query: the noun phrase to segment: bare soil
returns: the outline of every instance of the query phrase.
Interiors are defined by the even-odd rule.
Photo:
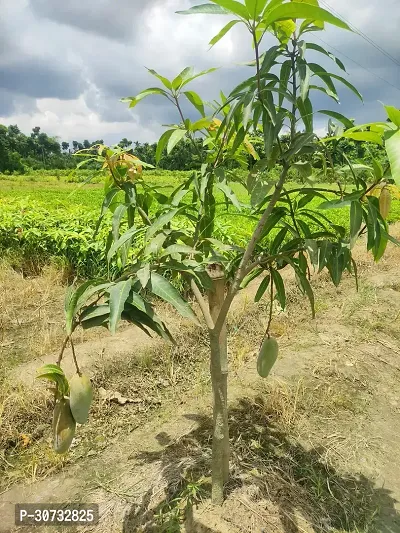
[[[376,266],[360,244],[356,254],[360,277],[359,293],[349,275],[337,290],[324,274],[314,277],[317,312],[316,321],[311,320],[307,302],[291,281],[286,312],[275,309],[273,332],[279,339],[280,357],[269,380],[258,378],[254,362],[266,321],[268,302],[252,303],[253,288],[238,299],[230,319],[229,330],[231,370],[230,379],[231,477],[224,506],[215,509],[209,501],[211,401],[205,332],[183,322],[175,323],[179,346],[167,348],[162,342],[142,337],[135,328],[125,330],[114,337],[103,335],[81,342],[78,353],[97,390],[117,391],[135,401],[122,405],[107,402],[97,394],[89,424],[78,428],[76,441],[67,459],[54,458],[50,449],[51,403],[44,388],[33,383],[34,370],[44,361],[53,361],[56,353],[23,363],[7,371],[15,395],[23,390],[26,401],[24,416],[6,417],[11,404],[4,403],[3,421],[17,421],[17,436],[25,431],[27,444],[9,443],[0,454],[0,492],[0,532],[14,532],[14,504],[20,502],[95,502],[100,504],[100,524],[78,530],[114,533],[184,531],[218,533],[260,532],[289,533],[400,533],[400,449],[397,438],[400,432],[400,249],[390,246],[383,260]],[[33,433],[40,420],[43,427],[39,437]],[[400,225],[392,232],[400,236]],[[37,402],[43,394],[43,405]],[[2,427],[0,402],[0,432]]]

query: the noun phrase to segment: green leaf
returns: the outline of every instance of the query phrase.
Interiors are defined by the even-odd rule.
[[[213,68],[207,69],[198,73],[195,75],[187,79],[182,83],[182,87],[189,83],[195,79],[203,76],[218,70],[218,68],[214,67]]]
[[[56,374],[64,376],[64,372],[59,365],[53,364],[47,364],[37,369],[38,378],[48,374]]]
[[[363,211],[359,201],[351,201],[350,218],[350,248],[353,248],[358,238],[362,223],[363,217]]]
[[[302,119],[307,133],[313,133],[313,110],[311,101],[308,97],[304,101],[299,97],[297,100],[297,105]]]
[[[351,133],[345,132],[343,135],[344,138],[348,138],[357,141],[372,142],[380,145],[383,146],[383,141],[381,135],[378,133],[370,131],[363,131],[361,132],[349,132]]]
[[[264,272],[264,269],[260,267],[257,267],[253,270],[246,276],[245,277],[241,283],[240,288],[246,288],[249,284],[252,281],[256,278],[263,272]]]
[[[129,295],[132,285],[132,279],[127,279],[129,280],[119,282],[112,286],[109,292],[109,304],[110,310],[109,325],[110,333],[115,334],[117,326],[121,318],[121,314],[124,308],[125,303]]]
[[[240,22],[239,20],[232,20],[225,26],[224,26],[218,34],[212,38],[209,44],[212,47],[216,44],[230,31],[233,26]]]
[[[279,106],[281,107],[283,103],[284,97],[284,91],[286,91],[290,76],[291,72],[292,64],[290,60],[286,60],[282,65],[280,73],[280,83],[279,87],[281,92],[279,95]]]
[[[354,127],[354,122],[343,115],[339,113],[333,111],[327,110],[320,110],[319,113],[332,117],[341,122],[346,128],[350,128]]]
[[[271,278],[270,275],[266,275],[268,276],[264,277],[259,286],[254,299],[255,302],[259,302],[266,291],[270,283]]]
[[[179,11],[175,12],[178,14],[188,15],[195,14],[203,14],[224,15],[228,15],[230,12],[217,5],[211,4],[202,4],[200,5],[194,6],[187,10]]]
[[[332,80],[328,71],[327,72],[324,68],[317,64],[308,62],[310,63],[308,63],[310,69],[313,71],[314,75],[318,76],[327,86],[330,92],[335,95],[337,96],[337,91],[335,85]]]
[[[312,312],[312,318],[315,319],[315,299],[313,291],[311,286],[305,274],[300,269],[296,269],[297,277],[304,292],[307,296],[310,302],[310,304]]]
[[[310,85],[310,89],[317,90],[322,92],[328,96],[333,99],[338,103],[339,103],[339,98],[337,94],[333,92],[328,88],[326,88],[314,85]]]
[[[163,150],[164,150],[171,136],[175,130],[169,130],[165,132],[164,132],[160,138],[157,144],[156,153],[156,160],[157,164],[158,164],[161,158]]]
[[[215,186],[223,193],[227,200],[231,202],[238,210],[241,210],[241,205],[235,194],[232,189],[228,184],[226,181],[215,181]]]
[[[199,321],[190,306],[181,296],[175,287],[166,279],[162,276],[154,272],[151,272],[150,279],[149,290],[154,294],[174,306],[177,311],[184,317],[191,319],[194,322],[199,325]]]
[[[201,98],[196,92],[192,91],[187,91],[183,93],[189,101],[200,113],[204,118],[205,114],[204,104]]]
[[[75,316],[86,302],[95,294],[108,288],[112,283],[106,282],[105,284],[104,280],[89,280],[78,287],[71,295],[65,315],[66,315],[66,330],[68,335],[71,335],[73,331],[73,324]]]
[[[386,137],[385,144],[386,149],[391,168],[392,177],[398,187],[400,187],[400,130],[396,131],[398,132],[392,133]]]
[[[147,228],[146,235],[146,242],[156,233],[161,229],[165,227],[174,217],[180,210],[180,208],[175,208],[158,217],[152,225]]]
[[[140,228],[136,229],[132,227],[120,237],[117,241],[113,243],[109,250],[107,254],[107,261],[110,262],[112,258],[119,249],[133,237],[138,234],[143,232],[143,228]]]
[[[302,100],[305,101],[308,96],[309,92],[309,88],[311,75],[311,70],[308,65],[305,61],[298,59],[298,68],[300,80],[300,85],[301,93],[300,95]]]
[[[188,80],[193,74],[193,67],[186,67],[172,82],[172,87],[175,91],[180,88],[184,81]]]
[[[359,201],[362,194],[361,191],[356,191],[352,193],[343,197],[343,199],[339,199],[327,201],[324,202],[318,206],[318,209],[326,210],[346,207],[350,206],[353,201]]]
[[[173,131],[168,140],[167,149],[167,153],[169,154],[178,143],[184,138],[186,134],[186,130],[180,129],[178,129]]]
[[[172,83],[166,78],[155,71],[156,70],[150,69],[148,68],[149,73],[158,78],[163,84],[167,89],[171,90],[172,88]]]
[[[138,279],[140,283],[143,288],[146,288],[150,278],[150,265],[151,264],[147,263],[136,273]]]
[[[275,183],[274,181],[265,182],[261,180],[257,180],[252,190],[251,195],[251,206],[255,207],[264,201],[270,190],[271,190]]]
[[[148,245],[146,247],[144,251],[145,256],[149,255],[158,254],[168,236],[163,233],[159,233],[159,234],[152,238]]]
[[[161,94],[159,95],[167,96],[167,92],[164,90],[160,88],[149,88],[139,93],[137,96],[133,97],[128,97],[121,99],[122,102],[126,102],[129,103],[129,108],[132,108],[136,106],[140,101],[148,96],[156,94]]]
[[[277,270],[273,269],[271,270],[272,278],[273,282],[276,289],[276,298],[279,302],[282,309],[284,310],[286,306],[286,294],[283,280],[280,274]]]
[[[281,5],[270,11],[267,10],[266,15],[263,19],[264,24],[268,27],[274,22],[279,20],[294,19],[311,19],[326,22],[346,30],[350,30],[350,27],[345,22],[331,14],[330,12],[317,6],[298,2],[291,2],[286,4]]]
[[[178,254],[182,254],[189,255],[199,253],[199,251],[190,246],[179,244],[174,244],[169,246],[164,250],[160,256],[161,258],[169,255]]]
[[[120,235],[119,234],[120,227],[121,221],[126,212],[128,208],[129,207],[124,204],[118,206],[114,212],[112,220],[112,233],[114,241],[117,241]]]
[[[288,232],[288,228],[284,227],[278,233],[270,246],[270,254],[273,255],[277,253]]]
[[[400,128],[400,110],[392,106],[384,106],[390,120],[399,128]]]
[[[346,73],[346,69],[344,65],[340,59],[339,59],[331,53],[319,45],[318,45],[314,43],[306,43],[306,48],[312,50],[317,51],[327,56],[331,59]]]
[[[326,71],[323,72],[315,72],[313,73],[317,75],[327,83],[327,82],[325,78],[329,77],[330,81],[333,78],[339,81],[347,87],[363,102],[363,98],[361,94],[356,88],[356,87],[341,76],[331,73],[326,73]]]
[[[263,11],[265,7],[268,2],[268,0],[245,0],[245,4],[247,9],[253,20],[256,20],[257,17],[262,14]]]
[[[249,14],[245,6],[236,0],[211,0],[213,3],[218,5],[223,8],[223,9],[228,10],[232,13],[233,13],[246,20],[250,19],[249,18]]]

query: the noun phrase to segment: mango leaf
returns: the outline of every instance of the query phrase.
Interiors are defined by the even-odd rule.
[[[267,11],[263,19],[263,23],[268,27],[274,22],[279,20],[294,19],[311,19],[326,22],[346,30],[350,30],[350,27],[345,22],[331,14],[330,12],[317,6],[298,2],[291,2],[279,6],[274,9]]]
[[[115,242],[116,241],[117,241],[119,237],[119,233],[121,221],[126,212],[128,208],[128,206],[124,204],[118,206],[114,212],[112,220],[112,234]]]
[[[167,153],[169,154],[178,143],[184,138],[186,134],[186,130],[180,129],[176,129],[178,130],[174,130],[168,140],[167,149]]]
[[[353,248],[358,238],[362,223],[363,217],[363,211],[359,201],[351,201],[350,218],[350,248]]]
[[[338,103],[339,103],[339,98],[337,94],[333,92],[328,88],[326,88],[314,85],[310,85],[310,89],[315,90],[321,91],[322,92],[328,96],[333,99]]]
[[[190,9],[176,12],[178,14],[188,15],[195,14],[201,14],[224,15],[228,15],[230,12],[217,5],[209,4],[202,4],[195,6],[191,7]]]
[[[132,284],[132,279],[127,279],[129,280],[119,282],[112,286],[109,292],[109,304],[110,310],[109,325],[110,333],[115,334],[117,326],[121,318],[121,314],[124,308],[125,303],[128,297],[131,290]]]
[[[189,101],[200,113],[204,118],[205,115],[205,111],[203,102],[201,98],[196,92],[192,91],[187,91],[183,93]]]
[[[189,255],[199,253],[199,251],[189,246],[180,244],[174,244],[169,246],[162,252],[160,256],[161,258],[169,255],[176,254],[182,254]]]
[[[276,298],[279,302],[282,309],[284,310],[286,305],[286,294],[283,280],[280,274],[277,270],[273,269],[271,270],[272,278],[273,282],[276,289]]]
[[[250,19],[249,18],[249,14],[245,6],[236,0],[211,0],[213,3],[218,5],[224,9],[228,10],[232,13],[233,13],[246,20]]]
[[[132,227],[120,237],[117,241],[113,243],[109,250],[107,254],[107,260],[109,263],[119,249],[124,245],[132,238],[137,235],[141,233],[143,233],[143,228],[137,228]]]
[[[245,4],[248,11],[251,16],[254,20],[262,13],[265,7],[268,2],[268,0],[245,0]]]
[[[383,146],[383,142],[382,138],[380,134],[372,131],[350,132],[350,134],[347,130],[343,135],[343,137],[358,141],[370,142],[378,144],[382,146]]]
[[[174,286],[166,279],[162,276],[154,272],[151,272],[148,288],[152,293],[174,306],[177,311],[184,317],[191,319],[195,323],[199,326],[199,321],[190,306],[182,297]]]
[[[343,115],[334,111],[326,110],[320,110],[319,113],[332,117],[341,122],[346,128],[350,128],[354,127],[354,122]]]
[[[399,128],[400,128],[400,109],[396,108],[392,106],[384,106],[390,120]]]
[[[356,88],[356,87],[341,76],[332,73],[318,72],[313,72],[317,75],[323,79],[328,76],[331,80],[333,78],[339,81],[347,87],[363,102],[363,98],[361,94]]]
[[[266,275],[268,276],[264,277],[260,284],[256,293],[254,301],[259,302],[266,291],[267,290],[270,283],[271,279],[270,275]]]
[[[400,187],[400,130],[386,135],[385,140],[385,145],[387,153],[391,168],[392,177],[398,187]]]
[[[299,97],[297,100],[297,105],[302,119],[307,133],[313,133],[313,110],[311,102],[308,96],[304,101]]]
[[[315,299],[313,291],[308,279],[307,278],[304,272],[303,273],[300,269],[296,269],[296,271],[297,277],[302,289],[309,299],[312,313],[312,318],[315,319]]]
[[[146,287],[150,278],[150,265],[151,264],[147,263],[140,269],[139,269],[136,275],[140,283],[143,288],[147,288]]]
[[[156,153],[156,161],[157,163],[161,160],[162,153],[166,146],[171,136],[175,130],[169,130],[165,132],[164,132],[160,138],[157,144]]]
[[[139,93],[138,95],[134,97],[130,97],[122,98],[121,101],[124,102],[129,103],[129,107],[132,108],[136,106],[140,101],[146,97],[151,95],[158,94],[165,96],[169,95],[166,91],[160,88],[149,88]]]
[[[145,237],[147,241],[156,233],[167,225],[182,208],[174,208],[158,217],[152,225],[148,227],[146,233],[146,237]]]
[[[230,31],[233,26],[240,22],[239,20],[234,20],[229,22],[226,26],[225,25],[217,35],[213,37],[209,43],[212,48],[216,43],[217,43]]]
[[[88,300],[95,294],[108,288],[112,283],[106,282],[105,284],[104,280],[89,280],[81,285],[72,293],[65,313],[66,319],[66,330],[68,335],[71,335],[73,328],[74,317]]]
[[[163,84],[167,89],[171,90],[172,88],[172,83],[166,78],[158,73],[154,70],[146,67],[149,73],[158,78]]]
[[[346,69],[344,65],[340,59],[339,59],[330,52],[326,50],[322,47],[321,46],[314,43],[306,43],[306,48],[312,50],[317,51],[325,55],[331,59],[346,73]]]

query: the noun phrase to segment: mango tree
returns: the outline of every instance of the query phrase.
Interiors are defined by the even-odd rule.
[[[172,80],[150,69],[159,84],[124,100],[132,108],[145,98],[154,95],[168,100],[177,111],[177,123],[169,126],[158,142],[157,161],[185,138],[197,149],[202,139],[201,167],[173,190],[154,187],[146,181],[145,163],[120,147],[98,146],[97,151],[80,151],[85,160],[101,163],[105,179],[105,195],[99,222],[111,211],[112,219],[107,246],[108,278],[89,280],[68,292],[65,305],[67,337],[63,348],[70,342],[77,327],[106,326],[114,334],[121,320],[128,321],[148,333],[152,332],[173,343],[173,336],[155,311],[159,299],[168,302],[183,316],[198,324],[200,319],[177,287],[189,286],[208,331],[213,400],[212,501],[221,505],[229,472],[227,317],[235,296],[252,281],[260,280],[255,298],[258,302],[266,293],[271,303],[269,317],[258,361],[260,375],[267,376],[277,356],[277,343],[270,335],[273,301],[277,300],[283,309],[286,304],[285,281],[280,272],[287,267],[293,269],[300,289],[309,300],[314,317],[314,296],[310,281],[311,266],[318,271],[327,269],[334,284],[338,286],[345,271],[357,274],[352,250],[360,233],[368,232],[368,247],[377,261],[382,257],[390,235],[377,198],[369,194],[380,182],[391,183],[390,169],[383,169],[376,163],[373,185],[365,183],[350,160],[348,170],[354,174],[353,190],[332,190],[315,184],[309,154],[323,153],[323,173],[330,165],[329,151],[313,131],[314,115],[318,112],[343,125],[352,139],[382,142],[383,129],[355,130],[353,122],[336,111],[313,109],[312,94],[319,90],[338,103],[337,83],[345,85],[359,100],[362,96],[347,79],[343,62],[307,38],[310,33],[323,31],[326,23],[349,31],[344,22],[319,6],[317,0],[291,2],[287,0],[213,0],[180,13],[224,15],[230,20],[211,41],[212,47],[235,26],[241,24],[248,30],[254,50],[254,58],[248,63],[251,74],[227,95],[220,93],[220,101],[207,105],[189,86],[197,77],[212,73],[214,69],[196,74],[192,68],[186,68]],[[250,221],[251,231],[245,243],[224,232],[217,220],[225,212],[236,218],[238,227],[244,219]],[[50,368],[41,374],[56,382],[58,403],[68,398],[69,385],[60,368],[62,352],[55,373]],[[399,118],[397,114],[386,127],[389,152],[397,151],[393,170],[398,174]],[[328,209],[350,206],[350,230],[330,222]],[[333,73],[308,59],[309,52],[321,55],[344,75]],[[294,167],[306,181],[305,186],[288,186],[288,172]],[[261,160],[249,138],[262,134],[265,156]],[[90,392],[86,392],[78,379],[85,419]],[[193,121],[183,114],[185,99],[199,116]],[[266,34],[275,36],[276,44],[265,50],[262,45]],[[310,203],[320,199],[319,209],[311,209]],[[249,154],[255,163],[248,169]],[[235,191],[246,191],[239,199]],[[75,431],[72,423],[67,437]],[[284,143],[280,135],[288,132]]]

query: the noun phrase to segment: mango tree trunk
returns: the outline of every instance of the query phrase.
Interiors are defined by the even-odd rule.
[[[211,362],[210,363],[213,398],[213,430],[212,453],[212,501],[214,504],[221,505],[224,499],[224,485],[227,481],[229,476],[229,436],[227,402],[228,365],[227,358],[227,340],[226,323],[224,323],[219,335],[210,331]],[[225,278],[222,269],[214,265],[215,268],[209,273],[213,280],[214,290],[209,292],[209,306],[211,316],[215,324],[224,300],[225,290]]]

